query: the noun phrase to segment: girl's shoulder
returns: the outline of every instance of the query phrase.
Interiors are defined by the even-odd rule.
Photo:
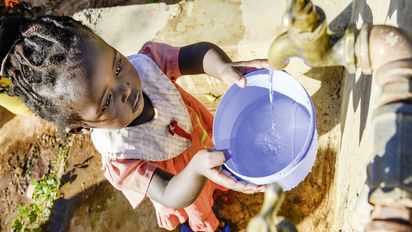
[[[121,154],[128,150],[126,148],[133,146],[134,141],[126,138],[128,136],[133,135],[133,130],[137,129],[133,127],[125,127],[127,128],[117,129],[95,128],[91,133],[91,139],[97,151],[103,156],[117,158],[128,158]]]
[[[156,120],[147,123],[132,127],[128,127],[120,129],[106,129],[100,128],[92,130],[91,137],[92,141],[96,149],[102,156],[107,157],[125,159],[137,159],[151,161],[162,161],[174,158],[190,146],[190,142],[175,136],[170,136],[166,128],[165,120]]]

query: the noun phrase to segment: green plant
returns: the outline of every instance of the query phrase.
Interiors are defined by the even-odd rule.
[[[155,0],[146,0],[146,3],[155,3],[157,1]]]
[[[18,218],[14,219],[12,223],[12,231],[32,231],[34,232],[41,231],[41,227],[37,226],[32,227],[31,225],[35,224],[38,225],[39,223],[39,218],[42,213],[40,208],[38,204],[34,203],[31,204],[26,206],[20,205],[19,204],[18,210],[19,214]]]
[[[35,202],[28,205],[18,205],[18,216],[13,220],[12,225],[12,231],[21,232],[36,232],[41,231],[41,225],[48,220],[50,215],[53,204],[59,195],[59,189],[61,184],[60,179],[64,171],[65,161],[65,156],[68,152],[67,150],[63,150],[56,155],[56,159],[53,163],[52,168],[49,174],[44,176],[41,180],[37,181],[31,181],[34,188],[32,197]]]

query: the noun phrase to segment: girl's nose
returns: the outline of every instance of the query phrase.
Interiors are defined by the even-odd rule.
[[[126,103],[130,96],[131,92],[131,88],[130,83],[126,82],[128,83],[126,83],[121,87],[123,88],[122,91],[122,97],[121,99],[123,103]]]

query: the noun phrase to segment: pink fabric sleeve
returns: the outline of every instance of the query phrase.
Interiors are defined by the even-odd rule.
[[[171,80],[174,81],[181,76],[180,70],[179,68],[178,59],[180,48],[171,46],[163,43],[151,42],[146,42],[143,46],[139,53],[150,57]]]
[[[122,191],[134,209],[145,199],[145,196],[156,167],[152,165],[148,162],[143,160],[129,159],[102,158],[104,170],[104,175],[113,186],[119,190]]]

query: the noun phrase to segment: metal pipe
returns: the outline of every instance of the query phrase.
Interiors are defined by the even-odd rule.
[[[387,231],[412,231],[412,155],[411,151],[412,127],[412,41],[401,29],[383,25],[370,27],[369,25],[363,25],[356,44],[356,56],[364,73],[374,73],[374,81],[381,91],[377,100],[372,121],[374,138],[372,155],[373,159],[367,169],[367,181],[369,188],[369,202],[374,206],[371,216],[371,220],[364,229],[368,232]]]
[[[412,72],[412,41],[403,30],[390,26],[383,25],[371,26],[365,23],[362,27],[356,42],[355,55],[362,72],[366,74],[372,74],[372,71],[375,71],[374,76],[375,83],[380,87],[382,91],[377,102],[377,107],[379,107],[393,102],[406,101],[412,100],[412,94],[409,88]]]

